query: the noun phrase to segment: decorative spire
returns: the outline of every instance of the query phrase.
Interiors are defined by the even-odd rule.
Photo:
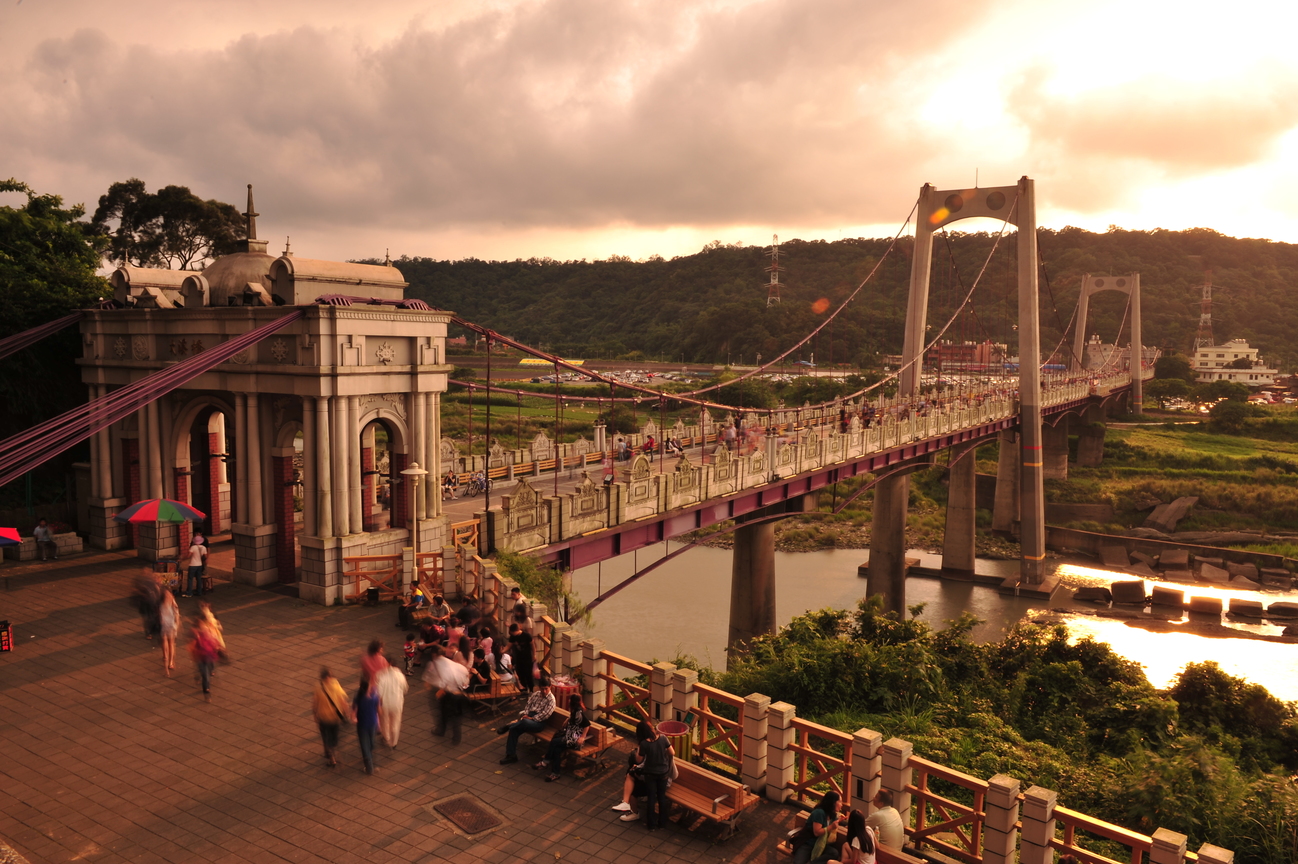
[[[391,267],[392,263],[390,257],[390,248],[385,250],[385,266]]]
[[[259,214],[254,210],[253,191],[253,187],[251,183],[246,186],[248,190],[247,211],[243,214],[246,218],[247,222],[247,240],[257,240],[256,225],[256,218]]]
[[[283,257],[292,257],[290,242],[290,237],[286,235],[286,240],[285,247],[283,253]]]

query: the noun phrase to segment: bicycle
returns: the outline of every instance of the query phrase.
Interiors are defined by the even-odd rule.
[[[490,482],[485,476],[475,475],[467,481],[464,496],[467,497],[474,497],[480,493],[486,493],[490,491]]]

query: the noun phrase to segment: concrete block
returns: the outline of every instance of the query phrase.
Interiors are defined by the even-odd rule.
[[[761,694],[753,693],[745,697],[744,703],[744,717],[759,718],[764,721],[767,719],[767,711],[771,703],[770,698]]]
[[[1166,581],[1189,584],[1195,582],[1193,572],[1188,570],[1169,570],[1163,571],[1163,580]]]
[[[1156,563],[1156,558],[1138,550],[1130,553],[1130,557],[1133,563],[1142,563],[1152,569]]]
[[[1052,819],[1058,796],[1057,792],[1037,786],[1032,786],[1024,793],[1023,802],[1023,811],[1024,817],[1044,821]]]
[[[780,750],[772,748],[767,750],[766,758],[768,766],[783,769],[787,768],[791,771],[795,763],[796,752],[789,750]]]
[[[672,673],[676,670],[676,665],[665,661],[654,664],[651,668],[651,684],[661,686],[671,688]]]
[[[768,799],[772,790],[786,790],[793,782],[793,766],[781,767],[772,764],[768,761],[766,780]],[[788,796],[771,800],[785,801]]]
[[[1017,831],[1013,830],[1007,832],[995,829],[989,825],[984,828],[983,844],[984,856],[990,853],[1002,860],[1008,859],[1016,849],[1018,838]]]
[[[1002,809],[1017,808],[1021,786],[1020,781],[1007,775],[998,774],[989,779],[986,795],[986,800],[989,805],[998,807]]]
[[[650,697],[652,701],[659,703],[671,703],[673,691],[669,681],[667,684],[652,683],[650,687]]]
[[[1076,589],[1074,593],[1074,599],[1079,601],[1103,603],[1107,604],[1112,601],[1112,593],[1108,587],[1100,586],[1089,586]]]
[[[892,738],[883,743],[883,765],[885,769],[898,770],[904,770],[908,768],[909,760],[913,752],[913,743],[897,738]]]
[[[985,823],[988,828],[1001,832],[1011,833],[1017,831],[1017,824],[1020,818],[1020,809],[1017,801],[1013,806],[1008,808],[987,806],[986,810]]]
[[[1164,828],[1158,828],[1152,836],[1152,843],[1149,855],[1149,864],[1182,864],[1187,848],[1187,836]]]
[[[1229,581],[1230,575],[1228,571],[1210,564],[1205,563],[1201,565],[1198,576],[1201,580],[1213,583],[1223,584]]]
[[[782,702],[776,702],[769,705],[767,715],[769,725],[774,728],[785,729],[791,726],[796,714],[796,707],[788,703]]]
[[[756,718],[745,715],[742,722],[743,733],[745,737],[753,739],[767,740],[769,727],[767,719],[764,715],[760,718]]]
[[[749,738],[745,736],[742,743],[744,755],[767,760],[769,752],[768,742],[764,739],[759,739]]]
[[[1019,864],[1054,864],[1056,854],[1052,848],[1033,844],[1021,839],[1019,846]]]
[[[1288,602],[1277,602],[1270,605],[1267,609],[1267,617],[1274,619],[1282,619],[1286,620],[1298,618],[1298,603]]]
[[[792,727],[780,728],[772,726],[768,726],[766,738],[771,748],[786,749],[792,745],[795,737],[795,731]]]
[[[1257,581],[1259,574],[1258,568],[1253,563],[1239,563],[1231,562],[1226,564],[1226,568],[1232,579],[1235,580],[1241,577],[1253,581]]]
[[[1152,605],[1157,606],[1181,608],[1184,604],[1184,592],[1177,590],[1156,586],[1152,588]]]
[[[698,703],[698,694],[692,691],[683,691],[677,688],[673,688],[671,703],[674,712],[677,712],[682,715],[696,708]]]
[[[854,764],[859,760],[872,760],[880,756],[883,742],[882,734],[865,728],[853,732],[853,742],[852,751]]]
[[[1153,568],[1142,562],[1135,562],[1127,568],[1128,572],[1135,576],[1143,578],[1152,579],[1157,578],[1157,575]]]
[[[1262,603],[1258,601],[1235,598],[1231,598],[1229,602],[1229,614],[1236,616],[1259,619],[1264,617],[1264,608]]]
[[[1130,564],[1130,562],[1126,548],[1119,546],[1101,546],[1098,551],[1101,563],[1105,568],[1112,569],[1126,569]]]
[[[1110,587],[1114,604],[1135,605],[1144,605],[1146,598],[1144,581],[1123,581],[1121,582],[1113,582]]]
[[[1187,569],[1189,565],[1189,554],[1187,550],[1181,549],[1164,549],[1159,556],[1159,566],[1163,569]]]
[[[1055,835],[1056,822],[1053,818],[1041,821],[1027,817],[1026,808],[1021,826],[1021,835],[1024,842],[1040,846],[1048,846]]]
[[[1222,598],[1216,597],[1192,596],[1189,600],[1188,606],[1189,610],[1192,614],[1202,614],[1220,616],[1223,610]]]
[[[767,760],[763,758],[757,758],[745,752],[743,758],[742,763],[741,776],[748,778],[760,777],[765,781],[768,764]]]
[[[1229,850],[1210,844],[1205,843],[1200,848],[1198,852],[1199,864],[1233,864],[1235,855],[1233,851]]]

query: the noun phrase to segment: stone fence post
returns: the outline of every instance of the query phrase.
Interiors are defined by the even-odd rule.
[[[1209,844],[1205,843],[1201,847],[1198,853],[1200,864],[1233,864],[1235,855],[1233,851]]]
[[[768,741],[765,797],[780,804],[786,801],[793,795],[793,781],[795,770],[795,754],[792,748],[795,735],[793,724],[796,714],[796,707],[786,702],[774,702],[767,707]]]
[[[904,791],[912,783],[913,769],[909,764],[913,751],[913,743],[897,738],[892,738],[883,743],[881,785],[893,794],[893,806],[898,811],[904,830],[909,833],[910,824],[911,794]]]
[[[763,794],[767,783],[768,763],[768,712],[771,702],[770,697],[755,693],[745,697],[742,719],[743,751],[743,763],[741,767],[741,779],[753,793],[759,795]]]
[[[1056,826],[1054,811],[1057,801],[1057,792],[1033,785],[1024,794],[1021,818],[1022,830],[1020,841],[1020,864],[1053,864],[1055,856],[1054,850],[1049,845],[1054,838]]]
[[[652,665],[650,676],[650,687],[651,717],[655,722],[670,719],[672,706],[673,696],[672,676],[676,669],[676,665],[665,661]]]
[[[1188,839],[1185,835],[1163,828],[1158,828],[1152,836],[1152,844],[1149,857],[1150,864],[1183,864],[1187,848]]]
[[[563,632],[560,650],[562,654],[562,666],[568,674],[573,676],[584,675],[583,656],[581,645],[584,636],[579,631],[569,628]]]
[[[564,664],[565,658],[562,649],[564,636],[573,629],[570,625],[564,622],[556,622],[551,630],[550,654],[549,665],[551,675],[571,675],[570,669]],[[567,705],[561,706],[567,709]]]
[[[851,772],[851,799],[855,807],[865,812],[866,805],[874,799],[880,787],[882,766],[882,737],[880,733],[863,728],[853,733]]]
[[[671,709],[668,718],[678,721],[683,721],[684,717],[697,707],[698,696],[693,690],[698,681],[698,672],[694,670],[685,668],[676,668],[672,674],[672,700]]]
[[[1018,823],[1020,811],[1019,796],[1021,783],[1010,776],[998,774],[990,778],[984,804],[985,814],[983,838],[983,864],[1016,864],[1017,858]]]
[[[582,687],[584,700],[593,719],[598,720],[604,714],[600,707],[606,703],[606,682],[598,677],[603,670],[602,653],[605,643],[602,639],[589,639],[579,643],[583,653],[582,662]]]

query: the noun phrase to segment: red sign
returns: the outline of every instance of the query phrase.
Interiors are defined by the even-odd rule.
[[[0,621],[0,652],[8,652],[12,651],[12,629],[8,621]]]

